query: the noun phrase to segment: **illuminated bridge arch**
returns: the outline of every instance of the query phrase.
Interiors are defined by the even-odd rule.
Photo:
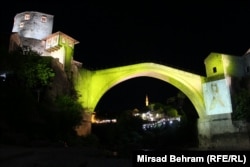
[[[122,82],[133,78],[145,76],[155,78],[166,82],[174,86],[183,92],[190,100],[194,106],[200,118],[203,118],[205,115],[205,106],[203,96],[202,88],[202,84],[204,80],[204,77],[177,69],[159,64],[153,63],[140,63],[138,64],[130,65],[100,70],[92,71],[85,69],[81,69],[78,76],[76,78],[75,87],[78,92],[80,96],[79,100],[82,104],[85,109],[90,112],[94,112],[96,106],[103,95],[110,89],[116,85]]]

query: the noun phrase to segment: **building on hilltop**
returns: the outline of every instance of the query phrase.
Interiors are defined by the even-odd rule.
[[[71,73],[72,64],[78,67],[81,66],[81,63],[74,60],[73,58],[74,50],[74,46],[80,42],[71,37],[59,31],[52,34],[54,16],[52,15],[34,11],[25,11],[27,12],[18,13],[14,18],[14,23],[10,39],[9,50],[10,52],[15,50],[20,47],[24,48],[22,49],[28,48],[31,50],[38,52],[42,56],[50,56],[58,60],[62,66],[62,68],[70,77]]]

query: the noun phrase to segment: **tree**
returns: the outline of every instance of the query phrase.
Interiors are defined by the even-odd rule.
[[[162,113],[160,114],[164,113],[165,110],[166,112],[166,106],[160,103],[155,103],[151,104],[154,106],[152,107],[153,111],[156,111],[158,113]]]
[[[127,154],[127,151],[130,149],[135,149],[140,146],[140,142],[142,139],[142,137],[140,133],[142,131],[142,127],[143,121],[140,117],[137,117],[133,116],[133,111],[129,110],[125,111],[123,111],[120,115],[117,120],[117,134],[115,134],[117,138],[116,139],[120,148],[119,148],[122,153],[123,154]]]
[[[10,53],[0,50],[0,71],[8,73],[5,81],[0,81],[0,103],[2,107],[0,111],[0,142],[5,141],[9,143],[13,143],[9,138],[8,133],[13,135],[10,137],[18,141],[21,140],[14,134],[21,134],[27,137],[29,141],[43,139],[60,140],[69,141],[73,137],[77,138],[76,134],[75,127],[81,123],[82,119],[82,106],[77,102],[75,94],[71,94],[73,91],[63,91],[57,99],[49,98],[38,103],[37,102],[40,98],[40,91],[47,91],[54,78],[55,74],[51,66],[52,57],[45,57],[36,52],[29,50],[25,50],[25,53],[21,47],[20,49]],[[34,98],[34,90],[37,94],[37,98]],[[71,87],[67,89],[72,89]]]
[[[50,85],[55,74],[52,68],[51,67],[51,63],[52,57],[45,57],[34,51],[30,50],[25,51],[25,52],[21,49],[12,53],[12,61],[14,61],[15,65],[14,67],[13,65],[14,72],[17,76],[20,81],[28,88],[36,91],[37,95],[37,100],[39,103],[40,99],[40,92],[45,88]]]
[[[178,112],[175,108],[171,107],[169,107],[167,111],[167,115],[170,117],[177,117],[178,116]]]
[[[82,113],[83,109],[81,105],[81,104],[71,97],[67,95],[63,95],[63,96],[58,97],[55,102],[55,110],[57,114],[57,123],[59,124],[55,125],[58,127],[57,132],[59,132],[59,136],[60,136],[66,140],[70,140],[65,138],[69,137],[67,136],[75,135],[75,130],[76,126],[80,125],[82,121]]]
[[[26,80],[27,83],[25,84],[30,88],[35,89],[37,92],[37,100],[39,103],[40,99],[40,92],[43,88],[48,86],[49,85],[50,85],[52,79],[55,75],[55,74],[52,69],[52,68],[49,67],[50,60],[44,58],[42,59],[38,59],[37,64],[32,64],[33,67],[29,68],[29,65],[26,64],[25,68],[24,66],[24,73]]]

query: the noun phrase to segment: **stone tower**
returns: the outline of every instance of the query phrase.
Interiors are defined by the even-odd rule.
[[[52,15],[47,14],[39,12],[31,11],[26,11],[28,12],[24,12],[17,14],[14,18],[14,23],[12,31],[14,33],[18,33],[18,35],[27,38],[31,38],[41,40],[46,37],[52,33],[53,24],[53,20],[54,16]]]
[[[27,12],[18,13],[14,18],[14,23],[11,36],[10,39],[9,51],[13,51],[18,47],[23,47],[23,48],[27,47],[35,51],[36,51],[42,55],[48,55],[44,49],[44,42],[42,42],[42,39],[46,37],[52,33],[53,25],[53,20],[54,16],[52,15],[34,11],[25,11]]]
[[[20,47],[24,49],[29,49],[38,52],[42,56],[50,56],[56,59],[61,63],[62,67],[67,73],[70,78],[71,74],[72,64],[82,64],[77,62],[73,60],[74,48],[74,44],[80,43],[73,38],[61,32],[52,33],[54,16],[52,15],[34,11],[25,11],[27,12],[18,13],[14,18],[14,23],[10,40],[9,51],[13,51]]]

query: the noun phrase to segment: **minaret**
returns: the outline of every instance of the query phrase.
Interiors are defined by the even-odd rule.
[[[146,97],[145,102],[147,108],[149,104],[149,100],[147,94]]]

